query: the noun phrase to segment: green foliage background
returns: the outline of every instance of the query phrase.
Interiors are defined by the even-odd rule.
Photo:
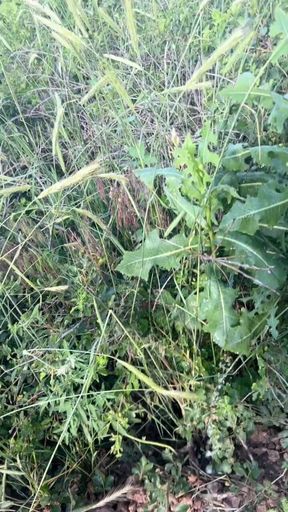
[[[234,473],[248,478],[256,474],[250,463],[237,460],[237,450],[258,422],[285,430],[287,426],[287,161],[287,98],[288,14],[284,2],[215,0],[199,2],[165,1],[126,2],[1,0],[0,9],[0,208],[0,318],[1,418],[0,465],[2,509],[70,510],[87,502],[87,481],[97,497],[120,483],[122,474],[151,472],[152,463],[161,465],[167,457],[176,472],[178,449],[187,443],[197,443],[201,468],[212,474]]]

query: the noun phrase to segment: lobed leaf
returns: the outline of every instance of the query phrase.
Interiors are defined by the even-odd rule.
[[[135,277],[139,277],[147,281],[148,279],[151,268],[156,265],[165,270],[169,270],[178,268],[182,257],[190,248],[187,238],[182,234],[177,235],[169,240],[159,238],[159,233],[157,228],[149,233],[139,249],[132,251],[126,251],[121,262],[117,267],[117,270],[128,276]]]
[[[205,322],[203,330],[211,334],[213,341],[222,348],[236,353],[245,354],[249,353],[250,335],[250,318],[247,312],[240,313],[235,310],[234,304],[238,294],[238,291],[225,285],[215,277],[210,276],[204,291],[200,293],[199,300],[199,319]]]
[[[163,168],[148,167],[141,169],[137,169],[133,171],[136,176],[150,189],[153,189],[155,178],[158,176],[164,177],[167,180],[175,180],[175,182],[180,183],[183,177],[181,173],[175,168],[171,167]]]
[[[280,40],[276,48],[274,49],[272,57],[272,62],[275,63],[283,56],[288,54],[288,15],[278,5],[275,10],[275,20],[270,28],[270,36],[273,38],[280,36]]]
[[[288,205],[288,190],[280,193],[274,190],[267,184],[263,184],[259,189],[257,197],[248,196],[245,202],[236,201],[228,212],[223,218],[220,227],[220,231],[238,231],[252,235],[258,230],[260,222],[267,224],[269,226],[275,226],[279,220],[287,209]]]
[[[235,265],[241,266],[252,276],[255,283],[261,286],[267,287],[271,290],[276,290],[282,286],[285,282],[287,274],[287,261],[277,251],[272,245],[270,247],[262,238],[241,233],[234,232],[222,237],[218,239],[219,243],[231,251],[235,259],[233,261]]]
[[[240,143],[238,144],[230,144],[228,147],[224,157],[222,160],[222,166],[229,171],[244,171],[248,169],[250,165],[246,162],[250,159],[263,167],[264,166],[270,167],[278,171],[284,172],[286,173],[288,161],[288,148],[283,146],[271,145],[267,145],[252,147],[246,147]]]
[[[231,99],[234,103],[238,104],[243,102],[243,101],[252,103],[255,100],[264,100],[265,106],[272,106],[271,94],[268,90],[263,87],[256,87],[255,82],[256,80],[254,76],[251,72],[244,72],[239,76],[234,84],[228,86],[221,90],[220,94],[223,98],[227,98]]]

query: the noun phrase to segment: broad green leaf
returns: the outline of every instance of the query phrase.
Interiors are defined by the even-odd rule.
[[[215,210],[218,211],[219,209],[219,201],[221,204],[221,198],[225,198],[229,205],[233,197],[234,198],[241,200],[242,198],[238,193],[236,189],[230,185],[223,183],[224,184],[221,183],[212,187],[211,192],[211,197],[215,196],[217,200],[215,206]]]
[[[142,246],[134,251],[126,251],[121,262],[117,267],[117,270],[128,276],[140,277],[147,281],[148,279],[151,268],[156,265],[163,269],[169,270],[178,268],[182,257],[190,248],[187,238],[181,234],[177,235],[169,240],[159,238],[159,234],[157,228],[148,234],[145,240],[141,245]]]
[[[201,138],[198,144],[198,156],[202,163],[206,165],[210,163],[216,167],[219,165],[220,156],[209,148],[209,145],[216,147],[218,142],[216,133],[212,129],[210,122],[206,122],[203,127],[201,131]]]
[[[252,338],[251,334],[253,327],[254,322],[252,315],[250,315],[248,311],[244,309],[239,315],[239,324],[231,328],[229,332],[228,340],[226,344],[225,349],[235,353],[247,355],[250,351],[251,339]]]
[[[208,332],[213,333],[214,339],[216,336],[217,342],[220,346],[224,346],[228,336],[229,329],[233,326],[237,325],[237,315],[235,310],[233,310],[232,306],[237,296],[237,293],[235,289],[226,287],[215,278],[210,278],[207,285],[207,291],[205,299],[202,301],[200,309],[200,317],[208,322]]]
[[[203,227],[207,225],[204,216],[204,212],[203,208],[199,206],[194,204],[181,195],[180,191],[177,188],[167,187],[165,189],[165,193],[171,207],[176,213],[181,214],[185,217],[186,224],[193,229],[198,224]]]
[[[201,325],[199,315],[199,298],[194,290],[187,298],[185,301],[185,308],[179,307],[174,307],[173,313],[172,317],[175,318],[178,325],[178,329],[181,330],[181,327],[184,326],[189,329],[195,332],[195,328],[200,329]]]
[[[273,339],[277,339],[277,338],[279,335],[278,328],[280,321],[277,313],[278,313],[277,307],[275,306],[270,309],[270,313],[269,316],[267,320],[267,325],[269,328]]]
[[[262,238],[241,233],[234,232],[218,238],[218,242],[225,247],[232,253],[233,257],[232,263],[235,265],[239,264],[239,268],[243,270],[246,274],[250,274],[254,279],[256,283],[266,287],[274,291],[285,283],[287,272],[287,263],[284,257],[278,254],[275,248],[263,240]]]
[[[161,168],[147,167],[148,168],[134,170],[133,172],[148,188],[153,189],[154,181],[157,176],[161,176],[167,179],[175,180],[176,182],[180,183],[182,179],[182,174],[176,169],[172,167],[165,168]]]
[[[271,60],[272,63],[277,63],[282,56],[286,56],[288,53],[288,40],[284,39],[280,40],[277,46],[274,50],[273,52],[273,56]]]
[[[181,503],[176,507],[175,512],[189,512],[190,508],[190,506],[186,504]]]
[[[229,144],[221,163],[226,170],[235,172],[238,171],[245,171],[249,166],[245,161],[246,158],[250,156],[249,149],[244,148],[243,144],[239,143],[240,144]]]
[[[220,94],[222,97],[231,99],[235,103],[242,103],[244,100],[247,103],[251,103],[256,100],[264,100],[266,106],[272,106],[271,95],[269,91],[264,88],[255,87],[255,79],[254,75],[250,72],[245,72],[238,76],[236,83],[232,85],[230,85],[221,90]]]
[[[288,148],[283,146],[271,145],[272,146],[267,145],[252,147],[244,147],[243,144],[230,144],[222,161],[222,166],[229,171],[245,171],[250,167],[246,160],[252,159],[252,160],[262,166],[270,167],[286,174],[288,162]]]
[[[256,232],[259,226],[259,221],[258,217],[254,216],[252,212],[249,216],[249,211],[246,204],[251,199],[250,196],[246,202],[236,201],[228,213],[224,216],[220,225],[220,228],[223,232],[232,230],[233,231],[237,230],[244,233],[253,234]]]
[[[136,143],[132,146],[128,148],[128,152],[134,161],[139,162],[140,162],[141,167],[145,168],[147,166],[152,166],[156,164],[157,164],[157,159],[152,155],[148,152],[146,150],[144,143],[140,141]]]
[[[223,218],[220,227],[221,231],[238,231],[253,235],[257,230],[260,222],[267,224],[269,226],[275,226],[283,214],[287,210],[288,202],[288,190],[281,193],[277,192],[268,184],[263,184],[259,189],[258,195],[256,197],[248,196],[245,202],[236,201],[232,207]]]
[[[251,157],[253,161],[263,166],[270,167],[274,169],[278,172],[285,172],[286,175],[288,160],[288,148],[284,146],[270,145],[264,145],[258,147],[250,148],[249,152]]]
[[[274,102],[274,106],[269,117],[269,121],[273,129],[279,133],[283,132],[285,122],[288,118],[288,99],[281,95],[273,92],[271,95]]]
[[[200,141],[198,146],[200,155],[201,156],[201,160],[204,165],[211,164],[216,167],[218,166],[220,160],[220,156],[216,153],[210,150],[208,146],[205,141]]]
[[[277,46],[273,52],[272,62],[274,63],[278,61],[282,56],[288,54],[288,14],[281,9],[278,5],[275,10],[275,20],[272,24],[270,28],[270,36],[273,38],[280,36],[280,40]]]
[[[272,24],[270,28],[270,35],[271,37],[275,37],[279,35],[282,35],[288,38],[288,16],[278,5],[275,9],[275,15],[274,13],[275,20]]]
[[[234,304],[238,294],[237,290],[224,285],[215,277],[210,277],[206,286],[205,291],[200,294],[199,301],[199,318],[206,322],[205,331],[211,334],[213,341],[223,349],[238,353],[247,354],[249,350],[249,343],[250,339],[249,328],[249,316],[235,312]]]

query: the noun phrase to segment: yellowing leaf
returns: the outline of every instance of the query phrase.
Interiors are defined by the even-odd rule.
[[[114,71],[110,70],[107,74],[107,78],[110,84],[111,84],[122,100],[124,104],[125,104],[134,111],[135,109],[134,105],[122,81],[119,79]]]
[[[99,15],[106,24],[119,35],[121,36],[122,34],[121,30],[117,24],[111,17],[103,7],[98,7],[98,13]]]
[[[170,389],[166,389],[158,385],[153,379],[149,377],[131,364],[117,358],[117,362],[122,366],[126,368],[130,373],[134,374],[137,379],[145,384],[153,391],[163,396],[177,399],[194,400],[197,398],[195,393],[188,391],[183,391]]]
[[[59,133],[62,127],[62,122],[64,114],[64,109],[61,103],[60,97],[59,97],[57,93],[55,97],[56,99],[56,117],[53,129],[52,136],[52,153],[55,158],[57,156],[63,172],[65,172],[65,165],[60,146],[59,141]]]
[[[43,291],[47,291],[57,293],[66,291],[70,288],[69,287],[68,285],[58,285],[60,286],[55,286],[47,287],[43,288]]]
[[[97,92],[109,82],[108,77],[109,76],[105,75],[102,77],[94,84],[92,86],[89,90],[83,97],[80,102],[81,105],[85,105]]]
[[[72,43],[75,47],[77,49],[81,48],[87,44],[79,37],[71,31],[67,29],[61,24],[61,25],[52,20],[36,14],[35,17],[41,24],[49,28],[54,32],[60,36],[63,40],[67,40],[68,43]]]
[[[122,246],[118,240],[112,233],[109,229],[107,225],[96,215],[90,211],[86,209],[74,208],[75,212],[79,213],[79,214],[91,219],[92,221],[102,229],[104,233],[118,249],[122,254],[125,252]]]

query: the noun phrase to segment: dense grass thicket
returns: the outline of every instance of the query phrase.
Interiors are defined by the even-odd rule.
[[[263,469],[249,450],[249,436],[261,429],[281,436],[282,455],[274,466],[274,482],[284,478],[288,467],[282,456],[288,446],[288,325],[287,321],[288,103],[288,6],[286,0],[140,0],[0,0],[0,342],[0,449],[0,510],[60,512],[86,509],[130,478],[144,487],[149,501],[139,510],[191,512],[188,504],[169,505],[168,493],[178,496],[191,492],[187,472],[209,479],[230,478],[251,484],[261,480]],[[288,503],[282,495],[279,511],[285,511]],[[255,499],[245,510],[257,510]],[[264,490],[259,483],[257,500]]]

